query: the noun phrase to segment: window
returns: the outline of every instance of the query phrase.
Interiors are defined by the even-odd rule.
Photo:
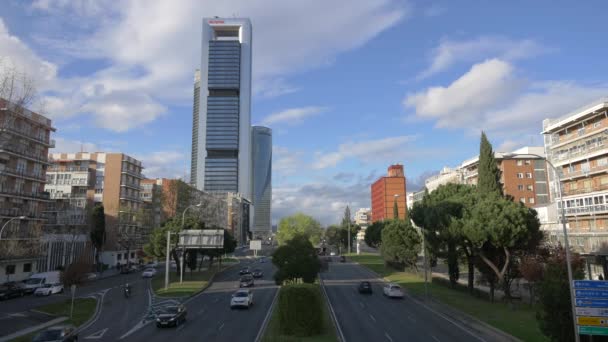
[[[574,190],[578,189],[578,183],[574,182],[572,183],[570,183],[570,190]]]
[[[524,190],[524,186],[522,185],[518,185],[518,189],[519,191],[523,191]]]
[[[531,163],[531,161],[530,160],[526,160],[524,161],[525,165],[530,165]]]
[[[584,199],[585,206],[589,206],[592,205],[592,198],[590,197]]]
[[[568,173],[572,173],[576,171],[574,170],[576,170],[574,165],[569,165],[568,168]]]
[[[20,159],[17,160],[16,171],[19,172],[25,172],[27,167],[27,163],[26,160]]]
[[[128,257],[128,253],[124,253],[124,258],[126,261]]]
[[[10,275],[15,274],[16,265],[6,265],[5,268],[5,273],[6,275]]]
[[[530,191],[535,191],[533,189],[533,185],[527,185],[527,190]]]
[[[604,197],[602,196],[597,196],[595,197],[594,198],[594,204],[603,204],[604,202]]]
[[[523,173],[517,173],[517,178],[522,179],[524,178]]]
[[[605,185],[608,184],[608,176],[604,176],[600,178],[600,183],[601,185]]]
[[[532,173],[528,172],[526,174],[526,178],[531,179],[532,177]]]
[[[133,252],[131,252],[131,258],[135,258],[135,253]]]
[[[591,189],[592,185],[592,181],[590,180],[584,180],[583,183],[583,187],[586,189]]]
[[[528,203],[533,204],[535,203],[535,199],[532,197],[533,198],[528,198]]]
[[[24,264],[23,265],[23,271],[24,273],[28,273],[31,272],[32,268],[32,264],[30,263],[26,263]]]
[[[517,166],[522,166],[523,165],[523,161],[521,160],[517,160]]]
[[[575,200],[576,202],[576,206],[579,207],[580,207],[584,206],[583,201],[583,200],[584,199],[580,198]]]
[[[598,121],[594,123],[593,126],[595,128],[600,127],[601,125],[601,121]]]
[[[122,254],[117,254],[117,260],[121,260],[122,258]]]
[[[519,200],[520,202],[525,204],[526,203],[526,199],[524,198],[520,198]]]
[[[603,166],[608,165],[608,158],[602,158],[597,160],[597,165],[599,166]]]

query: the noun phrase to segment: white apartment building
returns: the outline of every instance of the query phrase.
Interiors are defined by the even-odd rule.
[[[448,167],[444,167],[439,174],[428,178],[425,181],[425,186],[428,191],[431,192],[441,185],[452,183],[462,183],[463,179],[463,170],[460,168],[453,169]]]

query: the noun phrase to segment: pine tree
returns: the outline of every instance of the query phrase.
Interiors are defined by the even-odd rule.
[[[495,193],[503,195],[502,185],[500,182],[501,173],[497,165],[492,148],[492,146],[488,140],[484,132],[482,132],[480,146],[478,169],[478,176],[477,189],[480,194],[486,194]]]
[[[399,218],[398,207],[397,200],[395,197],[394,204],[393,213],[394,219],[398,219]]]

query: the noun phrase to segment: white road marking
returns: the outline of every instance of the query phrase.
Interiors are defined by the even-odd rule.
[[[359,302],[359,303],[362,309],[363,307],[364,309],[364,305],[363,302]]]
[[[204,313],[205,312],[205,308],[201,309],[198,313],[197,311],[197,315],[200,315]]]
[[[221,331],[224,326],[224,323],[223,323],[219,326],[220,327],[217,329]]]
[[[411,315],[407,315],[408,319],[413,322],[415,323],[416,321]]]
[[[370,318],[375,322],[376,322],[376,320],[374,316],[370,314],[369,313]]]
[[[440,342],[441,342],[438,338],[433,335],[430,335],[435,341]]]
[[[183,325],[181,325],[175,330],[178,331],[179,331],[185,327],[185,325],[181,324]]]
[[[390,342],[394,342],[393,341],[389,334],[385,332],[385,336]]]
[[[105,328],[105,329],[100,330],[84,338],[87,339],[101,339],[108,329],[109,328]]]

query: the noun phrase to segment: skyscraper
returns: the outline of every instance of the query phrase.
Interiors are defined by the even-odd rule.
[[[204,18],[202,28],[202,51],[198,100],[199,108],[194,114],[193,123],[193,131],[192,182],[198,189],[208,191],[237,192],[247,199],[251,199],[252,188],[251,153],[251,120],[250,116],[252,48],[251,43],[252,31],[249,19],[237,18]]]
[[[253,126],[252,130],[253,190],[253,196],[252,201],[254,208],[254,213],[252,233],[254,238],[271,236],[271,199],[272,185],[271,181],[272,167],[272,129],[261,126]]]

